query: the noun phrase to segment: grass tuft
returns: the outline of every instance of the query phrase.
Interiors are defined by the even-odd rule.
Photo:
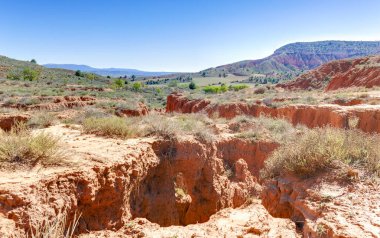
[[[48,133],[40,132],[32,134],[25,124],[18,124],[8,132],[1,132],[0,139],[0,162],[7,163],[14,163],[32,165],[39,163],[46,165],[49,164],[58,164],[63,158],[63,156],[59,146],[59,138]]]
[[[380,176],[380,137],[375,135],[369,135],[357,130],[348,130],[328,128],[317,128],[319,129],[308,130],[303,134],[285,141],[270,157],[265,163],[265,167],[261,172],[261,176],[264,178],[276,177],[284,173],[290,173],[300,177],[309,177],[330,169],[353,168],[357,168],[363,170],[372,175]]]

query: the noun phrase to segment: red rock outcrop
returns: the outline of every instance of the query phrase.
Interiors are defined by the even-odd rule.
[[[30,119],[30,115],[26,114],[0,114],[0,128],[3,130],[8,131],[17,123],[22,122],[26,122]]]
[[[380,86],[380,56],[371,56],[373,57],[368,57],[335,61],[327,63],[314,70],[308,72],[289,82],[276,85],[279,87],[292,90],[293,89],[301,89],[305,90],[310,89],[324,89],[327,91],[336,90],[341,88],[356,87],[363,87],[370,88],[376,86]]]
[[[292,105],[276,108],[263,105],[242,103],[212,104],[208,101],[203,102],[200,100],[190,100],[177,92],[168,96],[166,112],[192,113],[204,111],[210,116],[216,114],[221,117],[230,119],[239,115],[247,115],[257,117],[263,115],[275,118],[282,118],[287,120],[294,125],[301,124],[311,128],[329,126],[340,128],[348,128],[350,119],[355,117],[359,120],[356,128],[360,129],[366,132],[375,132],[380,133],[380,106],[359,105],[348,108],[335,105]]]

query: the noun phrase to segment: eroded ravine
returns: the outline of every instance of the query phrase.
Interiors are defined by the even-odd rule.
[[[275,148],[274,144],[264,142],[260,144],[236,139],[223,139],[211,144],[202,143],[191,137],[171,141],[151,139],[139,139],[126,141],[102,138],[79,134],[81,132],[58,126],[47,129],[51,132],[62,135],[72,157],[68,162],[73,164],[68,168],[52,168],[41,171],[8,175],[0,185],[0,209],[2,226],[2,231],[18,230],[20,238],[25,231],[30,232],[34,230],[34,224],[40,223],[46,218],[52,218],[60,213],[67,212],[69,221],[77,214],[81,214],[77,229],[78,234],[103,230],[118,230],[134,218],[145,218],[162,226],[185,225],[206,222],[214,214],[222,209],[230,207],[235,208],[244,204],[254,197],[258,196],[260,189],[256,176],[268,152]],[[236,147],[240,148],[238,153],[233,152]]]

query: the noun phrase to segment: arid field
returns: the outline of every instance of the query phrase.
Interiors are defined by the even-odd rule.
[[[222,237],[379,237],[380,233],[380,61],[378,56],[329,62],[281,83],[252,82],[252,75],[242,76],[173,75],[156,78],[132,78],[106,77],[95,74],[48,68],[33,63],[2,57],[0,68],[0,227],[1,237]],[[220,78],[225,81],[212,83]]]

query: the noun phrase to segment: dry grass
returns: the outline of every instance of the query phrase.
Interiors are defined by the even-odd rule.
[[[28,122],[28,126],[32,127],[33,128],[46,128],[50,126],[54,125],[57,123],[57,119],[55,118],[54,114],[47,112],[39,112],[35,114],[34,114]]]
[[[114,116],[110,117],[106,117],[102,118],[91,117],[84,119],[83,124],[83,129],[84,133],[95,134],[100,136],[121,138],[125,139],[133,137],[138,134],[137,124],[137,120],[133,118],[122,118]]]
[[[166,139],[175,139],[179,136],[192,135],[201,141],[205,142],[209,142],[213,141],[215,136],[213,132],[210,128],[213,124],[212,120],[205,115],[201,114],[181,114],[177,115],[168,116],[156,115],[150,115],[143,118],[143,123],[147,125],[145,129],[147,135],[156,135],[162,137]]]
[[[268,117],[263,116],[257,117],[239,116],[232,119],[229,123],[229,129],[236,133],[236,137],[240,138],[256,140],[263,140],[267,139],[281,143],[285,141],[296,134],[302,132],[305,128],[301,126],[295,128],[287,121],[283,119],[276,119]]]
[[[70,224],[67,224],[67,213],[60,213],[52,219],[45,218],[43,221],[35,222],[32,221],[30,225],[34,228],[34,230],[29,237],[32,238],[70,238],[74,237],[74,233],[80,219],[80,215],[75,214],[73,220]]]
[[[38,162],[45,165],[50,164],[56,164],[61,162],[64,157],[59,145],[59,138],[47,133],[40,132],[32,134],[25,124],[18,124],[9,132],[5,132],[1,131],[0,142],[0,162],[5,163],[13,163],[29,165],[36,165]]]
[[[307,130],[307,132],[297,137],[291,138],[278,148],[270,157],[266,162],[261,174],[263,178],[274,177],[284,173],[290,173],[300,177],[305,177],[312,176],[318,173],[331,169],[340,169],[344,168],[349,169],[357,168],[371,175],[380,175],[380,137],[376,135],[369,135],[357,130],[347,130],[328,128],[318,128],[320,129]]]

